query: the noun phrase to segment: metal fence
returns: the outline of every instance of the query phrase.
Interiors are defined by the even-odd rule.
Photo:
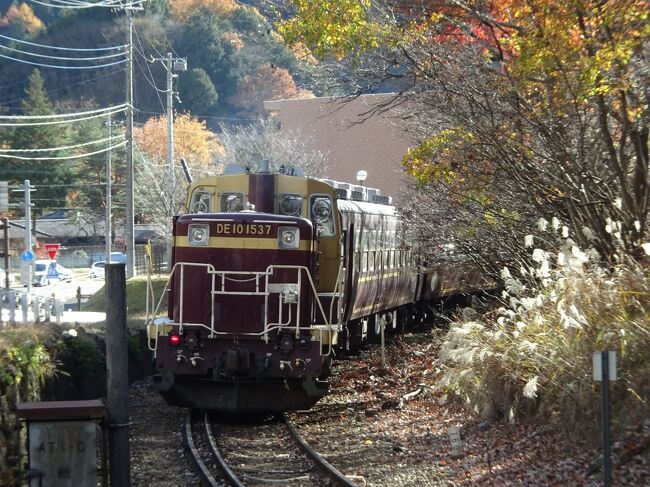
[[[70,246],[61,248],[56,258],[57,262],[61,265],[68,268],[89,268],[95,262],[106,260],[105,246]],[[152,244],[152,259],[153,269],[155,273],[167,272],[167,246],[164,244]],[[135,247],[135,264],[136,272],[142,273],[146,272],[145,250],[146,244],[137,244]],[[20,270],[20,259],[16,256],[12,256],[10,266],[14,272]],[[123,251],[124,249],[116,248],[115,251]]]

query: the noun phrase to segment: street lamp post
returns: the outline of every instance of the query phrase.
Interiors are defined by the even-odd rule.
[[[360,185],[361,186],[363,186],[363,182],[367,179],[368,174],[367,171],[363,170],[359,170],[356,174],[356,178]]]

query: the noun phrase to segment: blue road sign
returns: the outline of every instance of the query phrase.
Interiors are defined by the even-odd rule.
[[[34,253],[30,250],[26,250],[22,252],[20,256],[20,259],[25,262],[32,262],[34,259]]]
[[[49,265],[47,272],[47,278],[58,278],[59,276],[56,266],[56,262],[51,262]]]

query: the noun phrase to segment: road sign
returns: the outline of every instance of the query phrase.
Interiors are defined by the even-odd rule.
[[[47,278],[58,278],[59,276],[56,266],[56,262],[51,262],[49,265],[47,272]]]
[[[32,262],[34,259],[34,253],[30,250],[26,250],[21,253],[20,257],[21,261],[26,262]]]
[[[48,244],[45,244],[44,246],[49,255],[50,259],[54,259],[60,247],[60,243],[52,243]]]

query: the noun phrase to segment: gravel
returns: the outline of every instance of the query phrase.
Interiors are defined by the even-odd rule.
[[[475,415],[457,406],[443,403],[441,395],[433,391],[434,375],[426,365],[431,363],[432,339],[426,334],[405,337],[388,349],[388,368],[380,367],[377,347],[371,347],[356,358],[336,361],[332,382],[332,392],[309,411],[292,413],[291,417],[307,440],[337,468],[363,486],[389,486],[530,485],[558,485],[593,486],[602,485],[598,448],[571,438],[539,419],[514,424],[481,422]],[[166,405],[157,393],[148,390],[146,381],[133,384],[131,391],[132,426],[131,430],[132,486],[197,486],[198,482],[184,454],[180,432],[186,410]],[[614,485],[650,485],[650,419],[613,441]],[[464,452],[460,458],[453,457],[447,431],[453,426],[460,428]]]

